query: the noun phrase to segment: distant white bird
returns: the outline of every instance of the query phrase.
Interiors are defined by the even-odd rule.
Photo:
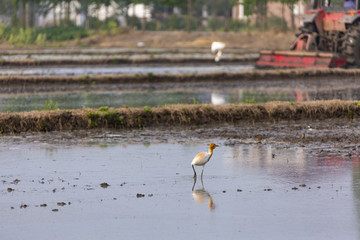
[[[143,42],[138,42],[137,45],[139,47],[144,47],[145,45],[145,43]]]
[[[205,165],[210,159],[213,153],[213,150],[217,147],[219,147],[219,145],[214,144],[216,143],[211,143],[209,147],[209,148],[208,152],[201,152],[196,155],[192,161],[192,163],[191,163],[194,173],[194,178],[196,178],[196,172],[194,166],[201,166],[203,167],[201,175],[201,180],[203,176],[203,173]]]
[[[222,105],[226,103],[226,101],[223,94],[213,92],[212,94],[211,92],[211,103],[215,105]]]
[[[212,43],[211,48],[211,52],[214,54],[216,54],[215,58],[215,62],[219,62],[222,54],[222,52],[226,45],[225,44],[221,42],[215,42],[217,41],[213,42]]]

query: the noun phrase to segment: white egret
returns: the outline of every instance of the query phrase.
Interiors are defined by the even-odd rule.
[[[202,180],[204,168],[206,163],[209,162],[210,158],[212,157],[213,151],[216,147],[219,147],[219,145],[214,144],[216,143],[211,143],[209,147],[209,148],[208,152],[201,152],[196,155],[192,161],[191,165],[193,169],[194,173],[194,178],[196,178],[196,172],[194,166],[202,166],[203,168],[201,174],[201,178]]]
[[[222,52],[226,45],[225,44],[221,42],[215,42],[217,41],[213,42],[212,43],[211,48],[211,52],[217,55],[215,57],[215,62],[219,62],[222,54]]]

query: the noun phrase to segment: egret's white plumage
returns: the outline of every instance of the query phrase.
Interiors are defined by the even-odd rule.
[[[215,42],[217,41],[213,42],[212,43],[211,48],[211,52],[217,55],[215,57],[215,62],[219,62],[222,54],[222,52],[224,49],[226,45],[225,44],[221,42]]]
[[[222,50],[224,49],[226,45],[224,43],[220,42],[213,41],[215,42],[212,42],[211,48],[211,52],[214,53],[219,52],[217,51]]]
[[[212,156],[214,148],[219,147],[219,146],[214,143],[211,143],[209,147],[209,148],[208,152],[201,152],[197,154],[194,158],[191,163],[194,173],[194,178],[196,178],[196,172],[194,168],[194,166],[201,166],[203,167],[201,175],[201,179],[202,178],[205,164],[209,161]]]

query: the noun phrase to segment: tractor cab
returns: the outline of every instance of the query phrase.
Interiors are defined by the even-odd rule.
[[[323,9],[327,12],[346,12],[350,10],[358,10],[359,8],[359,0],[312,0],[311,3],[312,8],[315,9]]]

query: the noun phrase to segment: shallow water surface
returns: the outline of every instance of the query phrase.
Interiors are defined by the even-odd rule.
[[[190,163],[195,154],[207,149],[207,144],[192,143],[174,144],[128,144],[124,142],[109,142],[104,139],[78,139],[77,144],[69,143],[64,139],[58,144],[45,141],[33,141],[29,138],[7,137],[0,144],[1,180],[0,223],[1,236],[5,239],[145,239],[233,239],[237,238],[252,239],[358,239],[360,214],[360,162],[358,154],[345,156],[329,149],[317,149],[256,144],[241,144],[234,146],[226,146],[219,140],[220,148],[215,149],[213,157],[205,168],[203,182],[198,179],[194,187],[193,174]],[[198,177],[202,170],[198,166]]]
[[[94,85],[88,86],[82,85],[76,86],[74,91],[62,91],[61,86],[58,86],[58,91],[52,92],[47,92],[46,86],[37,86],[34,93],[22,93],[22,86],[17,89],[21,93],[0,94],[0,112],[17,112],[39,110],[45,109],[51,100],[55,107],[62,109],[97,108],[104,106],[119,108],[125,105],[132,107],[142,107],[146,106],[155,107],[159,107],[171,104],[212,104],[217,105],[247,103],[259,103],[273,101],[283,101],[296,102],[318,100],[331,100],[335,99],[348,100],[360,100],[360,85],[356,84],[343,84],[337,87],[327,86],[322,87],[310,85],[305,87],[300,81],[295,87],[291,81],[278,83],[274,81],[272,86],[268,83],[261,83],[256,86],[240,82],[238,83],[224,83],[220,81],[216,83],[190,84],[173,84],[169,83],[161,84],[130,84],[126,85],[116,84],[105,86]],[[1,91],[16,91],[4,87]]]
[[[156,107],[172,104],[195,104],[199,103],[220,105],[228,103],[241,103],[254,101],[255,97],[262,102],[274,100],[290,101],[293,100],[292,96],[286,93],[271,94],[259,92],[244,92],[240,89],[226,89],[222,91],[209,89],[193,90],[195,89],[178,90],[177,89],[165,91],[116,91],[94,92],[75,92],[32,94],[18,95],[14,94],[4,95],[0,95],[0,112],[19,112],[37,110],[43,110],[51,102],[57,107],[61,109],[79,109],[84,107],[97,108],[104,106],[119,108],[126,104],[129,107],[141,107],[145,106]]]

